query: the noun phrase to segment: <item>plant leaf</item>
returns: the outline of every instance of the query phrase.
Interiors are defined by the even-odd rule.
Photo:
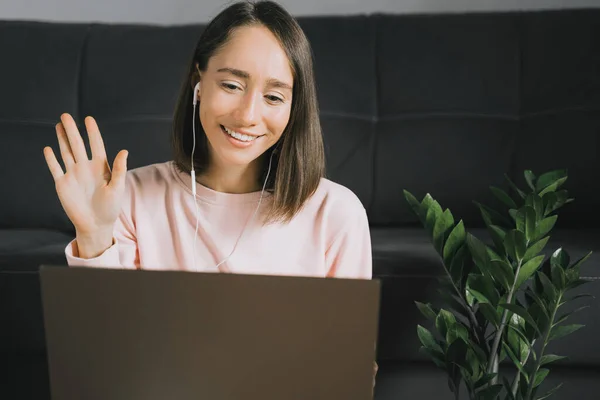
[[[523,258],[524,262],[528,261],[540,253],[545,247],[550,237],[546,236],[545,238],[539,240],[530,246],[526,252]]]
[[[504,260],[492,260],[491,265],[490,272],[493,278],[503,286],[508,291],[512,285],[514,281],[514,273],[511,266]]]
[[[501,323],[500,317],[499,317],[495,307],[494,307],[488,303],[480,303],[479,305],[479,309],[486,319],[487,320],[491,323],[497,328],[500,326],[500,321]]]
[[[527,206],[524,207],[525,213],[525,235],[528,242],[532,242],[535,237],[536,233],[536,212],[532,207]]]
[[[523,318],[527,323],[537,331],[539,335],[542,335],[535,321],[529,313],[529,312],[519,305],[513,304],[502,303],[498,306],[507,309]]]
[[[484,373],[475,383],[473,388],[478,389],[491,381],[497,376],[498,376],[498,373]]]
[[[550,355],[545,355],[541,358],[540,362],[540,366],[564,359],[568,358],[564,356],[552,355],[554,354],[548,354]]]
[[[447,343],[450,344],[454,343],[456,340],[461,339],[467,343],[469,339],[469,333],[466,327],[459,322],[458,322],[449,329],[447,335]],[[472,371],[470,368],[469,370],[471,373]]]
[[[539,309],[543,314],[546,319],[550,319],[550,315],[548,312],[545,304],[541,298],[535,292],[528,288],[528,289],[525,293],[526,298],[531,301],[532,301],[537,305]],[[530,311],[529,311],[532,316],[537,322],[539,319],[536,314],[535,314]],[[533,304],[529,303],[532,305],[528,308],[531,310],[533,306]]]
[[[517,221],[518,210],[516,209],[510,209],[509,212],[509,214],[514,222],[516,223]]]
[[[558,266],[563,269],[567,269],[569,264],[570,260],[569,254],[561,248],[558,248],[552,255],[550,258],[550,262],[551,266]]]
[[[486,296],[479,292],[473,289],[474,288],[467,287],[467,291],[479,302],[477,303],[491,303],[489,299]]]
[[[565,177],[558,180],[554,183],[546,187],[546,188],[539,192],[539,196],[543,196],[548,193],[550,192],[554,192],[560,187],[567,181],[567,177]]]
[[[587,308],[591,308],[590,307],[589,305],[585,305],[577,308],[575,310],[565,313],[556,319],[556,322],[553,324],[556,325],[561,324],[567,320],[571,315],[576,313]]]
[[[420,312],[429,320],[433,322],[435,322],[437,315],[429,303],[427,304],[422,303],[417,301],[415,301],[415,303]]]
[[[470,274],[467,283],[469,290],[473,291],[473,289],[483,295],[488,301],[491,304],[495,307],[498,303],[500,296],[498,292],[494,286],[493,281],[489,278],[483,275]]]
[[[466,234],[463,221],[461,219],[458,224],[454,227],[450,233],[446,242],[443,249],[443,259],[446,265],[450,265],[452,260],[452,256],[457,253],[458,249],[463,245],[466,240]]]
[[[491,185],[490,189],[496,198],[497,198],[504,204],[508,207],[511,208],[518,208],[517,205],[513,199],[503,190],[497,187]]]
[[[470,365],[472,370],[470,375],[464,379],[474,382],[480,375],[481,370],[481,366],[477,356],[473,349],[468,348],[466,354],[466,364]],[[470,348],[470,342],[467,338],[468,345]]]
[[[542,216],[543,217],[547,216],[548,215],[557,208],[554,208],[558,205],[559,199],[557,193],[553,192],[547,192],[543,197],[543,202],[544,212]]]
[[[550,397],[562,387],[563,383],[561,383],[555,387],[542,396],[537,398],[536,400],[543,400]]]
[[[505,178],[513,190],[523,199],[526,197],[525,193],[520,189],[518,187],[508,176],[507,174],[504,174]]]
[[[565,289],[568,290],[570,290],[585,284],[591,282],[585,279],[578,279],[576,280],[571,282],[567,285]]]
[[[429,194],[427,194],[424,199],[422,203],[422,209],[425,216],[425,225],[430,235],[433,235],[434,226],[438,218],[443,212],[442,208],[437,201],[433,200]]]
[[[558,339],[568,335],[584,327],[584,325],[578,324],[573,324],[571,325],[554,326],[550,333],[549,339],[550,341]]]
[[[547,235],[554,226],[558,218],[557,214],[549,217],[542,219],[538,224],[536,228],[536,233],[531,241],[535,242]]]
[[[512,389],[511,385],[508,380],[506,376],[502,376],[503,384],[506,394],[505,400],[516,400],[512,393]]]
[[[543,289],[543,293],[552,305],[555,302],[558,295],[557,289],[555,287],[548,277],[543,272],[539,271],[537,275],[542,283]]]
[[[527,207],[528,206],[524,206],[523,208],[517,210],[514,217],[516,225],[516,229],[524,233],[525,233],[525,207]]]
[[[502,390],[503,386],[502,384],[496,384],[490,386],[479,392],[478,391],[477,399],[482,400],[496,400]]]
[[[535,174],[530,170],[525,170],[524,172],[524,176],[527,183],[533,192],[534,191],[536,190],[535,184],[536,178]]]
[[[428,330],[420,325],[417,325],[417,333],[420,340],[423,346],[429,349],[441,352],[444,352],[440,346],[435,339],[432,333]]]
[[[487,269],[489,265],[490,261],[486,245],[476,237],[469,233],[467,233],[467,244],[473,259],[473,261],[482,271]]]
[[[568,176],[567,169],[559,169],[547,172],[539,176],[536,183],[536,191],[540,192],[539,191],[547,187]]]
[[[513,226],[510,220],[495,210],[478,202],[474,201],[473,203],[479,208],[483,218],[487,225],[491,225],[493,224],[508,227]]]
[[[543,261],[545,257],[544,255],[540,255],[533,258],[522,265],[519,271],[517,279],[516,286],[518,288],[534,274],[540,266]]]
[[[468,251],[466,244],[463,244],[458,250],[452,257],[449,267],[450,276],[453,281],[460,291],[463,291],[464,285],[469,272],[467,264],[468,256],[469,256]]]
[[[511,230],[506,233],[505,240],[505,246],[506,252],[513,260],[517,261],[522,260],[527,248],[526,243],[526,239],[525,235],[522,231],[516,230]]]
[[[505,258],[506,257],[501,256],[493,249],[487,245],[486,250],[488,254],[488,258],[490,261],[495,260],[501,260]]]
[[[581,258],[570,266],[568,268],[565,272],[565,275],[568,286],[569,285],[579,279],[580,275],[580,267],[592,254],[591,250],[589,253]]]
[[[552,281],[555,286],[557,290],[561,291],[565,288],[566,282],[565,273],[562,268],[558,265],[555,265],[551,266],[551,273]]]
[[[422,224],[424,224],[424,221],[423,216],[421,212],[421,205],[412,193],[411,193],[407,190],[403,190],[404,195],[407,202],[411,208],[414,214],[418,217]]]
[[[590,298],[594,299],[596,297],[592,295],[587,293],[583,293],[585,294],[579,294],[568,299],[566,300],[569,302],[576,300],[580,298]]]
[[[515,355],[510,348],[507,343],[503,340],[502,342],[502,346],[505,351],[515,366],[518,368],[520,372],[527,382],[529,382],[529,376],[523,367],[522,363],[520,361]]]
[[[527,348],[531,347],[530,341],[529,340],[526,336],[524,332],[522,332],[520,327],[519,326],[512,323],[511,323],[506,326],[510,329],[510,330],[518,336],[519,336],[520,340],[522,340],[527,347]],[[512,315],[515,316],[515,314]]]
[[[546,368],[540,368],[536,374],[534,381],[534,385],[532,386],[536,387],[540,385],[546,377],[550,371]]]
[[[488,231],[493,241],[496,246],[497,250],[501,250],[502,254],[498,254],[503,257],[505,255],[504,242],[505,234],[506,234],[505,230],[498,226],[490,224],[491,225],[487,225]]]
[[[456,324],[456,320],[453,314],[446,310],[441,309],[438,314],[436,321],[436,327],[438,331],[443,338],[447,337],[448,330],[455,324]]]
[[[543,205],[543,198],[538,195],[534,193],[530,193],[532,194],[528,194],[525,203],[526,206],[532,207],[535,211],[537,217],[536,222],[543,217],[544,210]]]
[[[450,230],[454,225],[454,219],[452,214],[450,210],[446,209],[437,219],[435,222],[433,232],[433,239],[434,247],[440,255],[443,253],[443,247]]]
[[[466,369],[472,373],[471,365],[470,367],[466,362],[466,355],[468,348],[467,344],[459,337],[450,344],[446,353],[446,360],[447,364],[455,364]]]

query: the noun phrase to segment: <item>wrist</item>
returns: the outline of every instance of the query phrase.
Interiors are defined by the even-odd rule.
[[[88,233],[76,232],[76,240],[79,258],[83,258],[88,259],[97,257],[103,253],[113,245],[113,234],[112,229],[103,229]]]

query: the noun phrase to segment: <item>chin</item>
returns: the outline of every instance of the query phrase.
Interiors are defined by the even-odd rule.
[[[248,166],[253,162],[260,156],[254,157],[250,155],[244,155],[240,154],[236,155],[228,154],[226,155],[222,154],[221,158],[225,164],[238,167]]]

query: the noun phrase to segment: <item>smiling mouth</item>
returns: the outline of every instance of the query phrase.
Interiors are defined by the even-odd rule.
[[[222,125],[220,125],[221,129],[224,133],[237,140],[247,143],[252,142],[257,139],[265,135],[256,136],[252,136],[239,133],[231,130]]]

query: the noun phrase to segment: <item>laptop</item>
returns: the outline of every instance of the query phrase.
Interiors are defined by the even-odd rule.
[[[40,275],[51,392],[53,400],[169,400],[367,400],[373,397],[373,365],[375,358],[379,308],[380,284],[379,280],[364,280],[167,271],[41,266]]]

